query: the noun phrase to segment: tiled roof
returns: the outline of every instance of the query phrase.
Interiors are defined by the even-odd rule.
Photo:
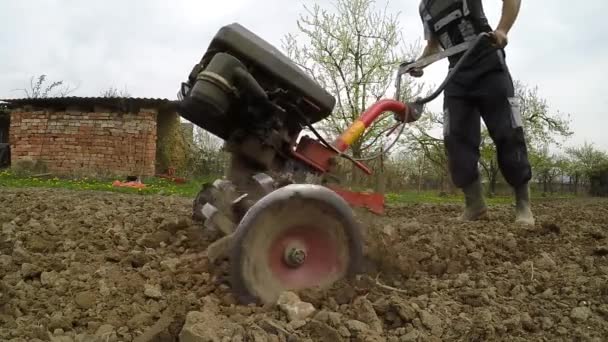
[[[72,106],[74,105],[89,106],[96,105],[123,109],[135,107],[149,107],[153,108],[164,107],[172,107],[177,101],[164,98],[146,98],[124,97],[80,97],[70,96],[68,97],[31,98],[0,99],[0,103],[5,102],[10,107],[30,106],[39,107]]]

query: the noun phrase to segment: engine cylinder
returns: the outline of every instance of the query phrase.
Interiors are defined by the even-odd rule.
[[[238,59],[226,53],[217,53],[213,57],[205,69],[200,72],[197,76],[196,81],[186,97],[181,102],[180,114],[185,118],[202,128],[226,140],[229,134],[228,128],[230,119],[231,108],[238,100],[239,95],[235,85],[235,80],[238,69],[243,70],[245,67]]]

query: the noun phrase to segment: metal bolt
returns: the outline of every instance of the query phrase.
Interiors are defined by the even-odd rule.
[[[285,255],[285,260],[288,266],[293,267],[297,267],[303,264],[306,258],[306,252],[305,250],[300,248],[293,247],[288,249],[287,248]]]

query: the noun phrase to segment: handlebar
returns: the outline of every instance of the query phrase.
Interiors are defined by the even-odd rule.
[[[317,145],[303,138],[302,142],[298,144],[298,150],[292,152],[296,157],[315,167],[320,171],[325,172],[330,159],[337,155],[350,160],[367,174],[371,174],[371,170],[360,161],[375,159],[376,156],[365,158],[355,158],[346,154],[345,151],[357,140],[361,137],[366,129],[384,112],[392,112],[395,119],[398,123],[390,129],[389,136],[399,125],[402,129],[388,148],[378,154],[387,153],[396,142],[403,131],[406,123],[417,121],[421,116],[425,104],[433,100],[444,90],[448,83],[461,68],[464,62],[484,38],[490,37],[490,33],[480,33],[472,43],[459,46],[460,50],[451,50],[431,56],[428,60],[436,61],[454,54],[465,51],[463,55],[452,69],[439,87],[430,95],[424,98],[419,98],[412,102],[405,103],[400,100],[401,82],[402,76],[413,68],[416,62],[404,63],[400,65],[395,85],[396,89],[395,99],[380,100],[371,106],[337,138],[331,143],[327,142],[309,123],[308,126],[322,143],[323,149],[319,151],[313,150]]]
[[[459,60],[456,65],[452,68],[442,83],[433,93],[428,96],[423,98],[419,98],[414,101],[413,105],[418,106],[422,106],[434,100],[445,88],[449,82],[460,69],[464,63],[475,49],[479,45],[483,39],[492,37],[490,33],[484,32],[479,34],[471,44],[466,49],[456,50],[453,54],[459,53],[465,51],[464,55]],[[401,64],[398,71],[395,86],[396,90],[395,95],[395,100],[400,100],[401,86],[401,82],[402,76],[412,70],[414,67],[415,62],[410,62]]]

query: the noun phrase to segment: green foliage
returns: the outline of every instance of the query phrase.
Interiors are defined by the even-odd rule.
[[[543,185],[543,192],[547,192],[551,190],[552,183],[558,176],[564,174],[568,164],[567,160],[554,153],[550,153],[547,145],[543,148],[531,149],[529,155],[530,162],[534,169],[533,177],[540,183]]]
[[[228,153],[222,150],[223,141],[217,137],[198,127],[194,127],[194,137],[193,141],[189,146],[189,155],[187,161],[187,168],[192,175],[214,175],[219,177],[223,175],[226,167],[229,161]]]
[[[167,172],[169,168],[174,168],[180,174],[184,175],[187,167],[189,152],[189,147],[184,135],[178,114],[173,112],[169,112],[161,111],[157,116],[157,137],[156,160],[156,168],[161,173]]]
[[[74,190],[105,191],[149,195],[153,194],[164,195],[176,195],[190,198],[194,198],[200,189],[200,185],[211,179],[205,178],[190,180],[183,184],[178,184],[162,178],[150,178],[141,180],[147,186],[143,189],[139,189],[120,187],[115,187],[111,184],[115,179],[104,179],[83,177],[81,178],[63,178],[39,176],[40,177],[18,175],[8,171],[0,172],[0,192],[2,187],[21,188],[56,188]]]
[[[521,99],[520,109],[525,130],[526,138],[528,145],[532,148],[542,148],[548,145],[555,144],[559,145],[565,138],[570,137],[573,133],[570,128],[570,122],[569,115],[564,116],[560,111],[553,112],[549,107],[546,100],[539,95],[538,91],[538,87],[531,87],[520,81],[514,81],[516,96]]]
[[[608,160],[605,160],[593,168],[588,174],[590,182],[590,194],[593,196],[599,196],[608,197]]]
[[[581,147],[566,148],[566,153],[569,158],[569,169],[570,174],[576,177],[581,177],[590,183],[593,176],[602,170],[608,162],[608,155],[606,152],[596,149],[593,144],[585,142]]]
[[[577,169],[574,170],[580,171],[586,173],[590,172],[602,166],[608,159],[608,155],[606,152],[596,149],[594,145],[590,143],[585,142],[582,146],[573,148],[567,148],[566,150],[567,156],[568,154]]]

